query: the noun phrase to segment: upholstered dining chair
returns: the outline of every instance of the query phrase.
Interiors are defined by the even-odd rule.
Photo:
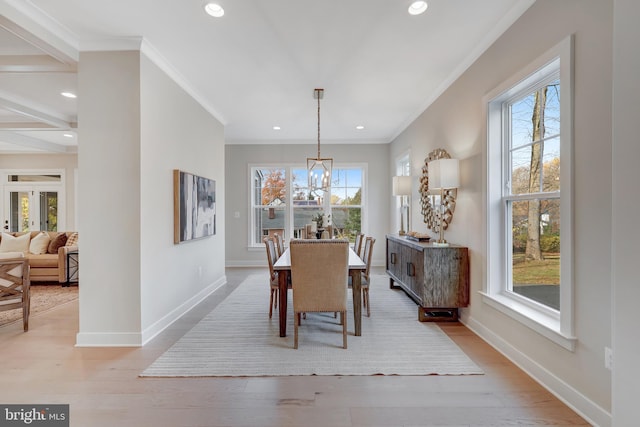
[[[269,313],[269,318],[272,318],[273,310],[278,308],[279,284],[278,274],[273,267],[278,258],[275,239],[271,237],[267,237],[262,240],[265,244],[266,251],[269,269],[270,292]]]
[[[293,296],[294,324],[294,348],[298,349],[298,330],[302,313],[313,312],[340,312],[340,321],[343,328],[343,348],[347,349],[347,296],[349,244],[346,240],[292,240],[289,247],[291,260],[291,269]]]
[[[353,249],[358,255],[358,256],[362,257],[361,253],[362,249],[362,243],[364,238],[364,234],[362,233],[358,233],[357,235],[356,233],[355,241]]]
[[[24,332],[28,331],[29,324],[30,304],[30,268],[27,260],[22,252],[8,252],[0,254],[0,311],[4,311],[16,309],[22,309]]]

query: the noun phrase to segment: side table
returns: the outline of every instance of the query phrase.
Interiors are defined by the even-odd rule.
[[[66,269],[66,276],[67,280],[63,287],[68,287],[70,284],[70,282],[79,282],[79,250],[71,251],[67,252]]]

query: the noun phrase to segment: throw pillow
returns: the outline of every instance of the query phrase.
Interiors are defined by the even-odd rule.
[[[0,242],[0,252],[27,252],[29,249],[30,233],[26,233],[17,237],[15,237],[10,234],[2,232],[2,238]]]
[[[73,232],[68,238],[66,243],[65,246],[78,246],[78,234],[77,232]]]
[[[57,254],[60,247],[65,246],[66,243],[68,238],[67,237],[66,233],[62,232],[56,236],[56,237],[50,241],[47,252],[50,254]]]
[[[32,238],[29,245],[29,252],[33,254],[46,254],[49,246],[50,240],[49,234],[43,231]]]

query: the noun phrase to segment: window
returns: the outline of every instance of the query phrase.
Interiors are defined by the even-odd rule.
[[[287,194],[287,180],[286,169],[277,167],[255,167],[251,169],[250,189],[252,218],[251,243],[254,245],[261,245],[263,238],[275,234],[281,234],[285,236],[284,232],[287,227],[285,222],[286,218]]]
[[[361,166],[345,167],[334,167],[332,173],[332,183],[331,194],[320,196],[309,193],[306,168],[298,166],[272,166],[251,166],[251,215],[250,246],[261,247],[263,237],[277,233],[282,234],[285,239],[305,237],[305,227],[320,216],[330,220],[334,237],[346,237],[353,241],[356,234],[362,230],[362,212],[365,205],[363,196],[365,168]]]
[[[572,314],[573,304],[571,214],[572,137],[571,78],[571,39],[567,39],[535,62],[512,82],[500,88],[487,98],[488,110],[487,169],[487,215],[486,219],[488,263],[484,289],[485,302],[520,321],[571,351],[574,345]]]
[[[332,177],[333,175],[330,201],[331,207],[330,211],[334,228],[334,235],[349,238],[350,241],[355,241],[356,234],[360,233],[362,229],[362,215],[363,201],[362,197],[363,181],[363,172],[361,168],[342,168],[340,169],[333,169]]]

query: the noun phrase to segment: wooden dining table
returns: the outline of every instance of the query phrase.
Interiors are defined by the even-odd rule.
[[[366,269],[366,265],[353,249],[349,248],[349,274],[352,284],[352,292],[355,332],[355,336],[361,336],[361,320],[362,302],[361,279],[361,273]],[[289,279],[291,271],[290,251],[288,247],[283,254],[278,259],[272,268],[278,272],[279,280],[279,330],[281,338],[286,336],[287,314],[287,296]]]

